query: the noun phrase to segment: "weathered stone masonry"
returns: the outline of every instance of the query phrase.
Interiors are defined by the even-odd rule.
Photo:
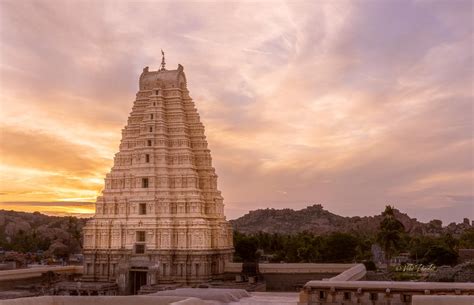
[[[187,89],[186,79],[182,66],[178,65],[178,70],[165,70],[163,66],[159,71],[151,71],[146,67],[140,77],[139,90],[126,126],[122,131],[120,150],[115,156],[113,167],[105,179],[105,187],[101,196],[97,198],[95,218],[88,222],[84,230],[84,279],[95,281],[117,281],[122,293],[133,293],[132,282],[151,285],[162,282],[176,281],[189,284],[205,281],[224,272],[224,263],[231,260],[233,249],[231,228],[223,213],[223,199],[217,187],[217,178],[204,132],[204,127]],[[133,272],[142,272],[138,281]]]

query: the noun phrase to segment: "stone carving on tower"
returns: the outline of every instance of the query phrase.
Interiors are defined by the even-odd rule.
[[[84,280],[97,281],[116,281],[122,294],[136,293],[142,285],[150,285],[171,281],[189,284],[206,281],[223,273],[225,261],[231,261],[233,251],[232,230],[224,215],[223,197],[217,187],[217,178],[204,132],[204,127],[187,88],[186,78],[181,64],[176,70],[165,70],[164,55],[161,67],[158,71],[150,71],[148,67],[144,68],[139,80],[139,88],[127,124],[123,130],[119,152],[115,155],[112,169],[106,176],[102,195],[97,198],[95,217],[84,227]]]

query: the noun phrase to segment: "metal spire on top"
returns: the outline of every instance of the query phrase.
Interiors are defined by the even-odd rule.
[[[165,70],[165,54],[163,50],[161,49],[162,56],[161,69],[159,70]]]

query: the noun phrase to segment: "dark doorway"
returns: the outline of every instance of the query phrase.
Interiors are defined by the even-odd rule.
[[[147,271],[139,270],[131,270],[129,279],[130,285],[130,294],[135,295],[139,293],[140,287],[147,284]]]

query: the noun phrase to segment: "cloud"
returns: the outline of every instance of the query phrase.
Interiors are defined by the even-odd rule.
[[[29,212],[34,211],[43,213],[49,215],[61,216],[72,215],[78,217],[88,217],[92,216],[95,211],[95,207],[94,203],[90,202],[32,202],[24,201],[22,202],[0,202],[0,209],[7,210],[12,210]]]
[[[99,151],[90,146],[77,144],[57,135],[44,133],[40,130],[19,129],[3,125],[0,132],[0,138],[1,174],[0,179],[3,191],[0,200],[41,200],[79,198],[93,200],[103,187],[103,177],[111,165],[111,160],[102,158]]]
[[[4,126],[1,128],[0,139],[1,143],[0,148],[0,153],[3,163],[23,167],[27,167],[39,169],[72,172],[79,176],[84,175],[89,175],[96,170],[106,166],[106,160],[97,157],[97,152],[95,152],[93,147],[81,146],[55,136],[43,133],[37,130],[21,130]]]
[[[2,150],[4,185],[1,192],[10,194],[9,200],[61,200],[74,197],[86,200],[99,192],[101,179],[110,166],[137,89],[137,79],[144,65],[156,70],[160,60],[160,49],[165,49],[168,69],[184,64],[189,87],[204,124],[230,219],[250,209],[269,207],[301,208],[308,204],[321,203],[337,213],[347,215],[379,213],[388,202],[411,211],[422,219],[425,210],[452,207],[454,213],[442,215],[446,221],[459,220],[459,215],[474,215],[468,204],[455,204],[453,198],[473,198],[473,117],[472,98],[472,1],[406,1],[354,1],[205,3],[84,1],[79,2],[39,1],[32,2],[2,1],[0,5],[0,39],[1,118],[5,131]]]

